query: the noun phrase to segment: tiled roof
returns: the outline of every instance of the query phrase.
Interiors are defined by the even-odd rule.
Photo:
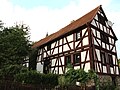
[[[85,15],[75,21],[71,23],[65,27],[54,33],[40,40],[33,45],[32,48],[36,48],[45,44],[55,39],[60,37],[61,36],[74,30],[77,28],[82,26],[89,22],[94,18],[101,6],[101,5],[97,7]]]

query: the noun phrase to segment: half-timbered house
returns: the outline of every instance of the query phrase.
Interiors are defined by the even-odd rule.
[[[88,13],[77,20],[74,21],[60,30],[44,38],[37,42],[33,45],[33,48],[38,48],[37,68],[37,70],[42,72],[45,73],[50,73],[48,72],[59,74],[64,74],[66,69],[67,64],[69,64],[69,63],[73,65],[74,69],[83,69],[86,71],[88,71],[90,69],[94,70],[98,75],[108,75],[113,77],[119,75],[119,70],[117,60],[117,56],[116,45],[115,45],[117,38],[112,28],[112,24],[107,18],[101,6],[102,5],[100,5]]]

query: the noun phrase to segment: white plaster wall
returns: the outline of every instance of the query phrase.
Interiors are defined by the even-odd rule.
[[[54,48],[53,56],[54,54],[58,54],[58,48]]]
[[[41,72],[42,74],[43,72],[43,66],[40,62],[38,63],[37,64],[37,71]]]
[[[99,61],[101,61],[100,54],[100,50],[96,49],[95,48],[98,60]]]
[[[88,37],[85,37],[83,40],[83,46],[86,45],[88,45]]]
[[[89,50],[87,56],[86,61],[90,60],[89,55],[90,57],[89,52]]]
[[[116,61],[115,55],[112,55],[113,61],[114,66]]]
[[[97,63],[97,67],[96,68],[97,72],[100,72],[100,69],[98,64],[100,63]]]
[[[95,26],[96,26],[95,20],[94,20],[90,23]]]
[[[63,52],[62,51],[62,46],[60,46],[59,49],[59,53]]]
[[[98,71],[99,73],[101,69],[102,71],[102,67],[101,63],[97,63],[97,64],[98,69],[97,67]]]
[[[86,51],[82,51],[84,52],[81,52],[81,62],[84,62],[85,60]]]
[[[98,16],[97,15],[94,17],[97,21],[98,20]]]
[[[64,46],[63,51],[71,50],[70,49],[67,44],[63,46],[63,48]]]
[[[71,48],[72,50],[73,48],[73,43],[69,43],[69,44]]]
[[[45,58],[46,56],[46,52],[45,51],[43,55],[44,55]]]
[[[107,48],[107,50],[109,50],[109,46],[110,45],[106,44]]]
[[[55,47],[55,43],[57,42],[55,42],[51,44],[51,48],[54,48]]]
[[[100,24],[100,30],[104,31],[103,30],[103,28],[102,24],[98,23]]]
[[[90,62],[89,62],[85,64],[85,67],[84,69],[87,73],[89,69],[90,71]]]
[[[86,34],[85,33],[86,31],[87,28],[86,28],[82,30],[82,36],[85,34],[85,36],[89,35],[88,34],[88,31]]]
[[[119,70],[117,66],[116,69],[116,74],[119,74]]]
[[[114,74],[113,69],[114,68],[110,67],[111,74]]]
[[[114,36],[113,35],[111,31],[110,29],[110,35]]]
[[[80,69],[80,66],[74,66],[75,71],[76,69]]]
[[[59,67],[59,74],[63,74],[62,67]]]
[[[78,42],[75,42],[75,48],[77,46],[80,41],[76,41]],[[80,43],[78,47],[81,47],[81,43]]]
[[[51,66],[55,66],[56,59],[52,59],[51,64]]]
[[[94,36],[96,36],[95,29],[92,28],[92,33],[93,31]]]
[[[102,38],[100,36],[100,32],[98,30],[97,33],[97,37],[100,38]]]
[[[72,34],[68,36],[67,37],[68,42],[73,41],[73,34]]]
[[[102,47],[105,48],[105,44],[106,43],[102,42]]]
[[[94,45],[100,46],[99,45],[95,39],[94,37],[93,41],[94,39]]]
[[[59,40],[59,45],[62,45],[62,39]]]
[[[64,65],[65,64],[64,59],[64,55],[62,58],[61,56],[62,65]]]
[[[107,69],[106,66],[103,66],[103,73],[107,73]]]

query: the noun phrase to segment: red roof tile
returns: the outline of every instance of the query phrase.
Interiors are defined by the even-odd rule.
[[[34,44],[32,48],[35,48],[43,45],[61,36],[65,34],[70,32],[71,31],[75,30],[75,29],[84,25],[92,20],[95,16],[100,8],[100,6],[97,7],[85,15],[75,21],[71,23],[65,27],[54,33],[40,40]]]

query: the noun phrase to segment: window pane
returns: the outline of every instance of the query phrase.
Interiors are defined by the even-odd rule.
[[[112,67],[113,63],[112,55],[110,55],[109,53],[108,57],[110,66],[111,65]]]
[[[103,52],[101,52],[101,59],[103,64],[107,63],[106,62],[106,60],[105,53]]]
[[[79,63],[80,63],[80,53],[76,53],[78,54],[74,54],[74,64]]]
[[[105,34],[101,33],[101,38],[102,42],[109,43],[108,35],[107,37]]]

